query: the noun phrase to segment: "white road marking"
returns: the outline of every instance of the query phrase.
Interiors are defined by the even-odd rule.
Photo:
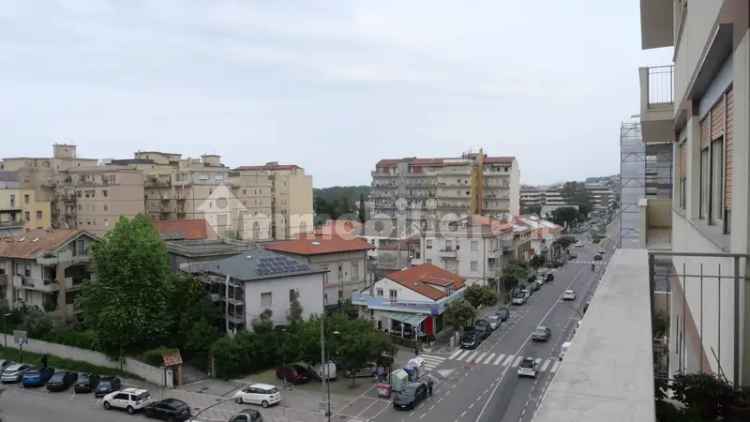
[[[555,361],[555,362],[550,370],[550,372],[555,373],[559,366],[560,362],[559,360]]]
[[[455,359],[458,355],[462,353],[464,351],[461,349],[459,349],[455,351],[448,359]]]
[[[513,361],[512,367],[514,368],[518,366],[523,358],[522,356],[518,356],[514,362]]]
[[[485,356],[487,353],[488,352],[484,352],[480,354],[476,360],[475,364],[476,363],[479,364]]]
[[[490,362],[494,359],[495,355],[495,353],[492,353],[485,359],[484,364],[490,364]]]
[[[455,359],[458,360],[463,360],[467,355],[471,353],[471,351],[469,350],[462,350],[462,353]]]
[[[502,366],[506,366],[510,365],[513,360],[515,356],[516,355],[510,354],[509,354],[507,358],[503,363]]]
[[[469,355],[465,360],[467,363],[470,362],[477,356],[478,352],[476,351],[475,351]]]
[[[500,363],[503,359],[505,356],[505,354],[500,354],[497,358],[493,364],[494,365],[496,366],[500,364]]]
[[[551,360],[547,359],[549,360],[545,360],[540,370],[542,372],[544,372],[550,364]]]

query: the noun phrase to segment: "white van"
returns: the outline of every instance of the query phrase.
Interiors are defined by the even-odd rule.
[[[321,363],[318,367],[318,376],[322,379],[326,379],[326,376],[330,381],[335,381],[337,377],[337,366],[333,361],[329,361],[326,365]]]

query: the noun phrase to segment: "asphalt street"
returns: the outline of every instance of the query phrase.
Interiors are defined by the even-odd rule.
[[[562,343],[570,340],[582,313],[583,304],[590,298],[606,263],[614,248],[614,242],[608,242],[606,261],[597,261],[596,272],[591,271],[592,258],[601,248],[588,242],[584,248],[570,248],[577,253],[578,257],[555,271],[555,281],[546,284],[531,296],[527,304],[513,307],[510,321],[496,331],[475,351],[456,351],[440,355],[424,355],[432,375],[436,379],[435,394],[410,412],[397,411],[390,407],[385,407],[372,419],[379,422],[396,421],[478,422],[503,421],[522,422],[530,420],[558,366]],[[522,357],[530,357],[537,360],[540,372],[536,379],[517,377],[517,367]],[[531,341],[530,334],[538,325],[544,325],[552,329],[552,336],[548,342],[536,343]],[[576,301],[560,301],[563,291],[570,288],[577,292]]]

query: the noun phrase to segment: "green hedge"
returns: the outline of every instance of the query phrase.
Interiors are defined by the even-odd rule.
[[[142,353],[139,359],[148,364],[152,366],[159,367],[163,367],[163,355],[166,353],[173,353],[178,351],[177,349],[162,347],[152,349]]]

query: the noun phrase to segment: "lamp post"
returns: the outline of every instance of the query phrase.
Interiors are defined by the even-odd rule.
[[[331,346],[328,351],[325,364],[326,368],[326,376],[327,398],[327,409],[326,413],[327,421],[330,422],[332,417],[331,406],[330,383],[330,349],[333,348],[333,338],[335,338],[341,333],[338,331],[333,331],[331,334],[334,336],[331,341]]]
[[[13,314],[11,313],[7,313],[3,315],[3,320],[4,324],[3,328],[4,338],[4,346],[7,350],[7,334],[8,336],[7,329],[7,324],[8,318]]]
[[[287,390],[286,369],[285,361],[286,341],[286,335],[287,331],[286,328],[280,328],[281,334],[282,368],[282,381],[284,390]]]

